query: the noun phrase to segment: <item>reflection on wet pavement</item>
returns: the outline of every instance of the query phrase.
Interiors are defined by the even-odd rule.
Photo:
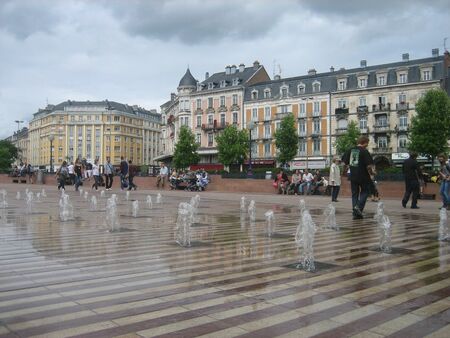
[[[438,218],[424,213],[392,212],[389,216],[393,225],[392,238],[393,254],[386,254],[376,251],[379,239],[372,211],[367,212],[365,220],[352,221],[347,207],[336,206],[336,219],[341,231],[321,230],[316,233],[314,249],[317,271],[312,274],[297,268],[299,254],[293,238],[299,221],[298,198],[275,201],[271,196],[256,196],[256,217],[254,222],[240,212],[240,198],[231,199],[219,194],[202,193],[196,220],[192,228],[192,246],[184,249],[174,242],[174,230],[179,202],[189,202],[190,194],[163,193],[164,204],[147,208],[145,202],[148,192],[131,192],[128,203],[123,192],[118,192],[118,211],[121,231],[110,233],[105,220],[106,199],[112,194],[88,193],[97,196],[99,211],[90,211],[88,201],[71,191],[67,191],[75,211],[75,220],[60,222],[58,206],[59,192],[47,191],[48,196],[35,203],[31,214],[25,214],[26,202],[10,198],[7,209],[0,209],[0,336],[109,337],[134,334],[142,337],[173,336],[191,337],[203,335],[260,337],[287,336],[314,336],[341,337],[359,334],[363,336],[425,336],[449,326],[450,294],[449,243],[436,241]],[[315,199],[313,203],[305,199],[315,223],[320,227],[325,220],[323,214],[328,201]],[[267,237],[264,213],[269,210],[274,210],[276,227],[273,236]],[[130,217],[131,204],[135,200],[140,201],[139,217]],[[20,186],[8,186],[8,196],[15,196]],[[155,201],[157,192],[149,192]]]

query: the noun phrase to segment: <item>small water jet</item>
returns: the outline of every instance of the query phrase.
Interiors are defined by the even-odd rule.
[[[380,239],[379,244],[380,251],[381,251],[385,253],[391,253],[392,249],[391,244],[391,240],[392,228],[391,223],[388,216],[384,215],[382,215],[382,216],[378,218],[378,227]]]
[[[324,221],[324,228],[332,229],[335,230],[339,230],[339,227],[336,222],[336,212],[335,208],[333,204],[329,204],[327,208],[324,211],[325,220]]]
[[[42,197],[46,198],[47,197],[46,190],[43,188],[41,192]]]
[[[266,220],[266,232],[268,236],[269,237],[270,237],[274,234],[275,230],[274,212],[272,210],[268,210],[265,214]]]
[[[138,217],[139,209],[139,202],[140,201],[136,200],[132,202],[132,215],[134,218]]]
[[[103,190],[101,190],[100,195],[101,198],[104,198],[105,196],[105,191]]]
[[[311,272],[315,272],[314,249],[314,244],[315,234],[317,229],[308,210],[304,210],[296,232],[295,241],[300,251],[300,255],[298,267],[306,271]]]
[[[1,199],[0,202],[0,208],[4,209],[8,207],[8,204],[6,199],[7,193],[8,192],[4,189],[3,188],[0,192]]]
[[[33,192],[28,192],[26,195],[26,205],[27,203],[26,212],[28,214],[32,214],[33,210],[33,206],[34,196]]]
[[[90,205],[90,210],[92,211],[96,211],[98,206],[98,204],[96,196],[91,196]]]
[[[125,199],[128,203],[130,195],[130,191],[126,191],[125,198]]]
[[[253,200],[251,200],[248,207],[248,213],[250,221],[254,222],[256,217],[256,212],[255,201]]]
[[[178,211],[178,215],[175,229],[174,238],[176,242],[181,246],[186,247],[191,247],[191,228],[193,217],[193,209],[191,205],[183,202],[179,204]]]
[[[382,219],[384,215],[384,203],[382,202],[378,202],[377,205],[377,209],[375,214],[373,218],[378,224]]]
[[[240,209],[241,213],[244,213],[246,210],[246,197],[244,196],[242,196],[240,202]]]
[[[85,191],[83,196],[86,201],[88,200],[89,193],[87,192],[89,191]]]
[[[63,195],[62,195],[59,202],[60,212],[60,217],[61,221],[66,221],[75,219],[74,218],[73,206],[70,202],[70,200],[69,195],[65,194]]]
[[[36,202],[41,202],[41,193],[39,192],[37,193],[36,194]]]
[[[21,195],[20,191],[17,191],[16,195],[16,199],[19,200],[21,199]]]
[[[79,188],[79,194],[81,198],[83,196],[83,192],[84,192],[82,188]]]
[[[108,200],[107,198],[106,209],[106,222],[110,229],[110,232],[114,232],[118,231],[120,226],[119,224],[119,220],[117,212],[117,198],[116,194],[113,194]]]
[[[299,207],[300,215],[300,219],[303,215],[303,213],[306,209],[306,204],[304,199],[300,199],[299,202]]]
[[[158,193],[156,197],[156,204],[161,204],[162,202],[162,197],[161,193]]]
[[[152,198],[150,195],[147,195],[146,200],[146,204],[148,209],[152,209],[153,205]]]
[[[448,214],[446,209],[445,208],[441,208],[440,211],[440,215],[439,234],[438,239],[441,241],[445,241],[449,239],[450,239],[449,233]]]

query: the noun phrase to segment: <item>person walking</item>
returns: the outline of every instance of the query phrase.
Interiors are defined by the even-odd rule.
[[[75,163],[71,162],[70,163],[68,166],[68,172],[71,184],[72,185],[76,184],[75,183],[74,165],[74,164]]]
[[[405,183],[405,192],[401,202],[403,207],[405,209],[412,193],[411,209],[418,209],[417,203],[420,192],[420,176],[419,167],[417,162],[417,158],[418,154],[414,152],[411,152],[408,159],[405,160],[402,167]]]
[[[375,170],[372,157],[367,149],[369,142],[368,136],[360,136],[357,141],[357,146],[347,151],[344,155],[342,159],[345,165],[350,167],[350,175],[352,199],[352,205],[353,219],[363,219],[363,212],[369,193],[371,181],[371,175],[375,175]]]
[[[122,190],[128,187],[128,183],[129,167],[128,163],[124,158],[122,155],[121,159],[120,168],[121,186],[121,190]]]
[[[137,172],[137,167],[132,164],[132,160],[130,159],[128,162],[129,169],[128,178],[128,190],[133,190],[131,189],[137,190],[137,185],[133,183],[134,176],[135,176]]]
[[[439,178],[441,181],[440,192],[442,199],[443,203],[442,208],[446,208],[449,209],[450,205],[450,194],[449,190],[450,188],[450,166],[447,162],[447,156],[444,154],[439,154],[438,156],[438,160],[440,164]]]
[[[92,186],[92,190],[95,186],[95,190],[98,190],[98,186],[100,183],[100,175],[99,170],[98,159],[96,159],[92,165],[92,175],[94,179],[94,182]]]
[[[107,157],[107,161],[104,167],[105,183],[105,188],[107,191],[111,190],[112,184],[113,184],[114,168],[112,164],[110,163],[110,159],[111,158]]]
[[[58,177],[58,190],[62,189],[65,190],[65,180],[66,180],[68,176],[68,172],[67,163],[66,161],[63,161],[62,165],[60,167],[57,171],[56,174],[57,179]]]
[[[341,182],[341,173],[339,165],[340,160],[339,159],[335,157],[332,162],[330,169],[330,174],[329,178],[331,189],[331,194],[332,202],[338,202],[337,198],[339,194]]]
[[[74,166],[75,184],[75,191],[78,191],[79,186],[82,184],[82,177],[83,179],[82,173],[83,175],[82,170],[83,166],[79,159],[78,158],[75,162]]]

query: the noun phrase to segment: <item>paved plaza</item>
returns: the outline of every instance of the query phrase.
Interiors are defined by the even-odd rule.
[[[293,237],[299,221],[299,196],[245,195],[256,202],[256,222],[251,224],[247,215],[239,212],[241,194],[202,192],[197,221],[192,228],[192,248],[179,247],[173,240],[179,202],[187,202],[197,193],[165,191],[131,191],[128,203],[124,192],[87,192],[98,197],[98,211],[90,211],[89,202],[70,187],[66,190],[75,208],[75,220],[61,222],[59,216],[59,192],[52,186],[16,185],[0,186],[7,191],[8,208],[0,210],[0,337],[207,337],[423,337],[448,337],[450,330],[450,243],[437,241],[440,204],[436,201],[422,201],[419,210],[402,209],[398,200],[385,200],[386,212],[393,225],[392,238],[393,254],[377,252],[378,231],[373,218],[377,203],[368,201],[365,220],[352,220],[349,198],[342,198],[335,205],[338,230],[319,230],[316,234],[314,251],[318,270],[313,273],[292,268],[300,257]],[[113,193],[118,193],[121,231],[110,233],[105,220],[105,201]],[[324,223],[323,211],[329,203],[329,197],[305,196],[305,203],[318,227]],[[26,209],[25,189],[39,193],[44,186],[47,196],[35,203],[30,214]],[[275,212],[276,233],[272,238],[266,237],[264,212],[271,210]],[[131,200],[140,200],[140,210],[137,218],[131,217]],[[153,208],[149,209],[145,202],[147,194],[152,196]],[[156,195],[162,193],[163,204],[156,204]],[[21,200],[16,199],[17,190],[21,192]]]

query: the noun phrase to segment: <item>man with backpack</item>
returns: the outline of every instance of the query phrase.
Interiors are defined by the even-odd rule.
[[[129,166],[127,161],[125,160],[123,156],[121,156],[120,170],[121,184],[121,190],[122,190],[128,187],[128,186]]]

